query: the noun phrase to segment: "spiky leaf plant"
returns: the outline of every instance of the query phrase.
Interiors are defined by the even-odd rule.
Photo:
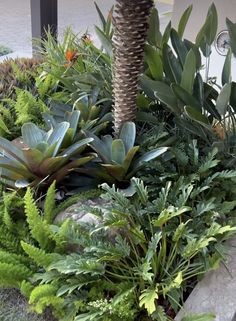
[[[114,55],[113,96],[114,94],[114,126],[115,132],[118,132],[124,122],[135,120],[136,108],[136,104],[138,85],[138,80],[143,64],[144,47],[148,28],[148,20],[151,8],[153,7],[153,0],[117,0],[116,3],[114,13],[114,35],[113,39]]]

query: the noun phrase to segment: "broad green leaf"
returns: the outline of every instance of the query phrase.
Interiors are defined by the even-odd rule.
[[[36,149],[26,149],[28,150],[23,150],[24,155],[27,161],[27,166],[30,170],[31,172],[36,173],[38,170],[41,163],[44,159],[45,158],[43,153],[40,150]]]
[[[151,73],[153,79],[161,81],[163,78],[163,68],[162,59],[159,50],[149,45],[146,45],[145,50],[145,60],[147,63]]]
[[[216,8],[214,4],[212,4],[209,9],[208,12],[205,22],[197,35],[195,42],[198,47],[201,46],[203,46],[205,44],[209,46],[211,46],[215,39],[217,31],[218,23],[218,18]]]
[[[230,45],[232,52],[234,55],[235,57],[236,55],[236,23],[233,23],[230,19],[226,18],[226,22],[229,33],[230,41]]]
[[[216,108],[219,113],[221,116],[225,116],[226,110],[227,112],[227,107],[229,103],[231,94],[231,83],[227,83],[229,84],[225,84],[220,93],[217,99],[216,104]]]
[[[69,122],[70,124],[70,128],[74,129],[76,132],[78,125],[78,124],[80,117],[80,111],[76,110],[74,110],[74,111],[70,113],[66,113],[65,116],[65,120]]]
[[[94,139],[92,138],[85,138],[75,143],[71,146],[66,149],[61,153],[60,152],[59,156],[64,156],[69,158],[75,154],[79,153],[81,150],[81,148],[86,147],[89,143],[93,142]]]
[[[190,96],[194,97],[201,107],[203,106],[204,96],[204,85],[202,77],[200,73],[198,72],[195,78],[194,83],[193,95]],[[189,105],[195,106],[194,105],[190,103]]]
[[[0,137],[0,152],[3,156],[5,155],[11,159],[19,161],[22,164],[26,166],[26,161],[24,156],[22,150],[15,145],[13,143],[2,137]]]
[[[167,147],[159,147],[161,148],[154,149],[146,153],[137,159],[134,164],[133,169],[131,174],[130,172],[130,175],[135,172],[145,164],[145,163],[150,161],[151,160],[155,159],[165,153],[169,148]]]
[[[161,46],[163,47],[163,45],[168,43],[170,37],[171,27],[171,20],[166,27],[164,33],[163,32],[162,42]]]
[[[178,29],[178,34],[180,38],[182,38],[188,21],[192,11],[193,7],[193,5],[190,5],[184,12],[179,22]]]
[[[22,131],[23,142],[31,148],[33,149],[36,148],[37,145],[42,142],[45,141],[45,132],[39,128],[39,127],[32,123],[26,123],[22,126],[21,133]]]
[[[63,123],[59,123],[54,129],[49,136],[47,141],[49,145],[54,145],[56,142],[55,150],[54,148],[53,156],[56,156],[60,148],[67,131],[69,128],[70,124],[67,122],[61,122]]]
[[[191,314],[182,318],[181,321],[214,321],[216,317],[216,315],[212,313],[209,313],[205,314]]]
[[[51,181],[55,180],[58,182],[64,178],[71,170],[78,168],[92,160],[95,157],[93,156],[88,156],[86,157],[81,157],[83,158],[76,159],[63,166],[63,163],[61,167],[50,177]],[[84,177],[83,179],[83,183],[84,183]],[[87,184],[83,184],[83,186],[84,186]]]
[[[212,17],[210,19],[211,23],[212,24],[208,25],[206,36],[207,41],[208,45],[211,45],[214,41],[217,33],[218,23],[218,18],[217,11],[216,7],[214,3],[212,3],[208,11],[208,16]]]
[[[22,176],[23,177],[27,178],[32,177],[32,175],[26,167],[17,161],[15,160],[9,159],[5,157],[1,157],[0,155],[0,173],[1,171],[1,169],[4,168],[10,171],[9,172],[9,173],[12,172],[15,174],[16,173]],[[1,174],[0,175],[1,177]]]
[[[125,152],[128,153],[129,150],[134,147],[134,145],[136,137],[136,127],[134,123],[132,122],[126,122],[122,127],[120,132],[119,135],[119,139],[121,139],[124,144],[125,148]]]
[[[179,209],[177,209],[173,207],[170,206],[170,207],[163,210],[160,214],[158,218],[153,221],[153,225],[156,227],[161,227],[165,224],[170,220],[175,217],[182,215],[184,213],[191,211],[191,208],[187,206],[184,206]]]
[[[123,169],[123,166],[119,165],[103,164],[100,165],[105,169],[106,169],[107,173],[112,177],[118,180],[118,181],[122,181],[125,177],[125,173],[126,174],[124,167]]]
[[[98,37],[101,42],[103,47],[108,55],[111,57],[112,55],[112,42],[110,38],[99,28],[96,25],[95,27],[95,31]]]
[[[190,41],[186,39],[183,40],[185,41],[183,41],[185,45],[189,52],[192,49],[195,55],[196,61],[196,66],[197,70],[202,69],[202,57],[201,53],[199,49],[196,45],[197,44],[195,44]]]
[[[223,68],[222,75],[222,85],[223,87],[226,83],[230,83],[232,78],[231,74],[232,60],[232,52],[230,48],[229,50],[226,57]]]
[[[148,39],[148,43],[152,45],[157,47],[161,47],[162,37],[160,30],[159,16],[158,11],[156,8],[153,8],[151,13],[149,22]]]
[[[157,299],[159,298],[157,290],[158,290],[157,287],[155,289],[149,288],[144,290],[140,296],[139,299],[139,306],[142,307],[144,306],[148,313],[150,315],[155,312],[156,308],[156,304],[155,304]]]
[[[182,77],[181,82],[181,87],[182,87],[190,94],[192,94],[194,81],[196,72],[196,58],[193,50],[191,49],[188,54],[184,65]]]
[[[66,157],[58,156],[57,157],[49,158],[44,160],[36,170],[37,175],[39,176],[43,175],[44,177],[48,175],[50,175],[60,169],[68,160]]]
[[[202,108],[200,104],[196,99],[194,96],[189,93],[179,85],[177,84],[173,84],[172,83],[171,88],[177,97],[179,99],[186,105],[190,105],[196,109],[196,110],[201,111]]]
[[[125,159],[126,154],[125,147],[125,146],[122,140],[120,139],[115,139],[112,143],[112,162],[115,162],[117,164],[122,165]]]
[[[209,126],[210,125],[207,117],[200,112],[202,111],[200,111],[195,108],[191,106],[186,106],[185,109],[185,111],[188,117],[193,120],[200,123],[201,124],[205,126],[206,124],[208,128]]]
[[[181,270],[174,279],[174,280],[171,281],[169,285],[168,283],[163,289],[163,292],[164,296],[169,292],[173,290],[174,289],[180,288],[181,285],[183,281],[183,273]]]
[[[182,68],[179,62],[173,53],[170,47],[166,44],[164,44],[163,47],[163,51],[162,55],[164,70],[166,77],[170,79],[168,80],[171,82],[180,83],[182,72]]]
[[[138,146],[134,146],[136,147],[131,148],[126,155],[125,159],[123,163],[123,168],[124,168],[126,173],[127,173],[130,166],[133,160],[135,155],[138,151],[140,147]]]
[[[145,93],[151,97],[152,98],[157,98],[163,103],[167,105],[171,111],[178,114],[180,111],[178,107],[178,103],[176,98],[174,94],[169,86],[163,82],[159,81],[154,81],[147,77],[148,76],[143,76],[141,79],[141,86]]]
[[[97,136],[90,132],[85,130],[83,130],[83,132],[87,138],[93,138],[93,140],[90,145],[98,154],[101,159],[106,163],[109,163],[111,159],[111,150],[109,150],[104,142],[97,137]]]
[[[180,61],[182,66],[184,66],[187,54],[188,54],[188,50],[185,45],[183,41],[180,38],[176,30],[172,29],[171,32],[171,42],[174,49],[177,54],[178,57]]]

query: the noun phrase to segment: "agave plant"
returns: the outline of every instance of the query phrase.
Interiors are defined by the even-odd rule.
[[[13,143],[4,138],[0,137],[0,181],[13,188],[22,188],[28,186],[34,186],[42,183],[49,184],[54,180],[58,181],[65,177],[70,171],[83,165],[88,162],[93,158],[92,154],[84,156],[80,156],[81,151],[85,148],[87,144],[92,142],[94,138],[88,138],[72,143],[74,130],[70,126],[70,122],[63,122],[58,124],[53,128],[48,131],[44,131],[32,123],[23,124],[22,131],[23,148],[20,148]]]
[[[137,154],[139,150],[139,146],[134,146],[135,142],[136,134],[136,125],[132,122],[126,122],[122,127],[119,134],[118,138],[114,139],[109,135],[104,136],[100,139],[95,135],[87,131],[83,131],[87,137],[93,139],[89,144],[96,152],[100,158],[99,163],[100,167],[96,174],[104,178],[109,182],[122,182],[130,180],[139,169],[147,162],[160,156],[167,151],[168,147],[163,147],[155,149],[144,154],[138,157]]]

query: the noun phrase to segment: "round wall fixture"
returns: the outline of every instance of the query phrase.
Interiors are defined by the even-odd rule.
[[[215,41],[215,46],[216,50],[220,55],[225,56],[226,56],[230,47],[230,41],[229,34],[228,30],[223,30],[217,34]]]

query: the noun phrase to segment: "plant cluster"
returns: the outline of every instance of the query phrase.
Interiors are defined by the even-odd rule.
[[[236,232],[235,211],[236,207],[235,138],[236,85],[231,78],[231,57],[236,53],[234,37],[235,25],[227,19],[231,45],[223,67],[221,83],[208,75],[212,44],[217,30],[217,13],[214,4],[210,7],[205,21],[194,43],[184,39],[183,34],[193,7],[185,11],[176,30],[169,23],[163,34],[159,30],[158,12],[154,8],[149,16],[152,0],[141,0],[137,13],[130,1],[118,0],[113,18],[113,7],[106,18],[96,5],[102,27],[94,27],[101,42],[101,48],[96,47],[88,34],[77,36],[68,28],[62,42],[57,42],[48,31],[46,40],[39,42],[42,59],[8,61],[0,65],[0,177],[1,186],[0,217],[0,288],[19,288],[34,310],[41,315],[48,307],[59,321],[149,321],[168,321],[173,319],[196,283],[207,271],[216,269],[225,258],[224,242]],[[58,224],[57,214],[73,204],[79,213],[85,211],[92,220],[64,220]],[[214,320],[213,314],[186,317],[181,321]],[[87,205],[86,200],[93,200],[93,207]],[[135,122],[128,121],[136,116]],[[143,72],[140,76],[143,61]]]

